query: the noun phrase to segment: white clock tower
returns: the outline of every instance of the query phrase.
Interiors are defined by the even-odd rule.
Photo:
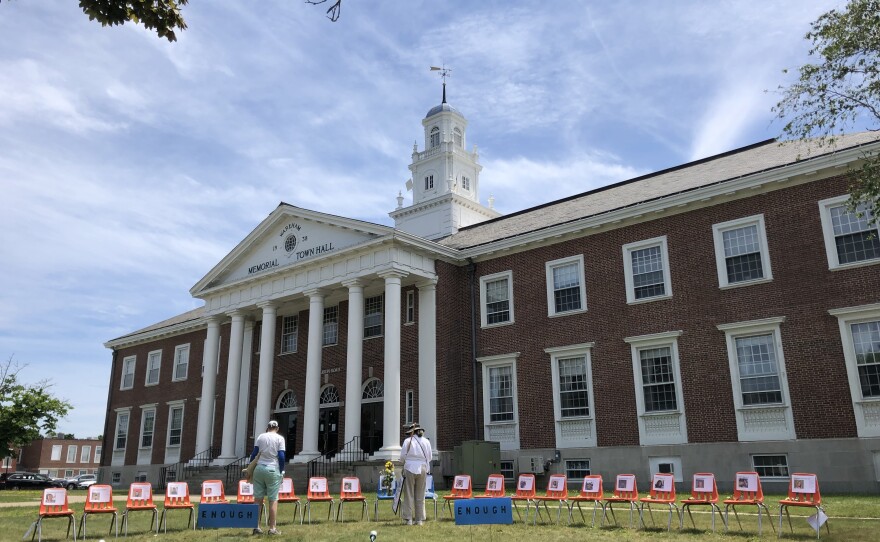
[[[395,220],[395,228],[433,241],[456,233],[460,228],[500,216],[491,206],[483,206],[479,200],[479,174],[482,168],[478,161],[476,145],[471,153],[466,150],[466,136],[467,120],[446,101],[446,86],[444,81],[442,103],[429,111],[422,122],[424,129],[424,150],[419,153],[417,143],[413,145],[412,162],[409,166],[412,176],[406,187],[413,191],[413,204],[407,207],[403,206],[404,196],[398,195],[398,208],[388,214]]]

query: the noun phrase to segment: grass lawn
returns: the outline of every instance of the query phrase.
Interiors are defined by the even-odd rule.
[[[277,539],[295,541],[368,541],[371,529],[378,532],[377,542],[416,540],[423,542],[454,540],[461,542],[479,541],[484,542],[537,539],[541,542],[600,541],[637,541],[652,540],[701,542],[705,540],[747,541],[764,539],[775,540],[776,535],[765,515],[762,536],[757,535],[757,518],[752,510],[741,508],[740,515],[744,531],[740,531],[731,513],[731,533],[724,535],[722,521],[717,521],[718,533],[712,533],[709,514],[693,508],[697,529],[677,530],[678,520],[674,517],[672,533],[665,532],[667,515],[655,506],[654,515],[658,529],[637,530],[628,528],[628,514],[625,509],[616,508],[616,516],[622,525],[590,528],[589,506],[583,508],[588,523],[585,527],[575,509],[575,522],[570,526],[566,525],[565,514],[561,525],[548,524],[526,525],[518,521],[514,512],[514,525],[456,526],[447,515],[434,522],[432,506],[428,502],[429,521],[423,526],[405,526],[391,513],[389,502],[381,502],[379,522],[359,521],[359,511],[353,502],[345,507],[347,521],[343,523],[327,522],[327,504],[318,503],[313,506],[312,515],[313,523],[300,526],[293,518],[293,504],[279,505],[279,528],[283,534]],[[822,528],[821,539],[828,541],[866,542],[880,540],[880,497],[859,495],[823,496],[825,508],[830,517],[830,535]],[[0,541],[20,540],[37,516],[40,491],[2,491],[0,495]],[[233,529],[203,530],[194,531],[185,529],[188,512],[175,511],[169,514],[167,535],[160,531],[158,537],[168,541],[215,541],[256,540],[270,537],[253,537],[249,530]],[[791,515],[795,533],[789,532],[788,523],[784,521],[783,540],[815,540],[815,534],[803,518],[810,512],[794,510]],[[128,540],[135,541],[156,540],[155,534],[148,531],[151,514],[146,511],[131,514]],[[110,525],[109,516],[95,515],[88,519],[88,540],[111,539],[106,535]],[[64,540],[66,532],[67,519],[49,519],[44,521],[43,540]],[[770,506],[774,527],[778,521],[778,508],[775,504],[782,496],[767,496],[765,500]],[[73,503],[72,507],[80,518],[83,503]],[[33,506],[2,506],[12,502],[28,502]],[[367,495],[368,507],[371,513],[374,495]],[[120,515],[125,503],[116,502]],[[646,523],[652,524],[646,513]],[[686,516],[686,528],[691,525]],[[442,503],[438,510],[443,515]]]

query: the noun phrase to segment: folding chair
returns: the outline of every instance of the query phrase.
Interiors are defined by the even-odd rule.
[[[71,527],[73,531],[74,541],[76,541],[77,534],[76,521],[74,511],[69,508],[67,492],[64,488],[45,488],[41,499],[38,519],[32,527],[33,531],[32,540],[36,537],[41,541],[43,520],[49,518],[68,518],[68,524],[66,538],[70,536]]]
[[[227,503],[224,485],[221,480],[204,480],[201,486],[200,500],[199,504],[223,504]]]
[[[566,476],[561,474],[554,474],[549,477],[547,489],[544,495],[536,495],[533,499],[536,512],[533,518],[534,525],[540,515],[540,506],[542,502],[549,521],[550,515],[547,502],[558,502],[557,517],[557,526],[561,516],[561,511],[563,506],[568,507],[568,500],[567,480]]]
[[[525,501],[526,505],[526,515],[525,522],[527,523],[530,508],[534,501],[536,494],[535,474],[520,474],[518,478],[515,492],[511,497],[513,508],[517,511],[517,515],[522,521],[522,517],[518,508],[517,502]]]
[[[281,487],[279,491],[279,497],[278,501],[279,505],[283,503],[291,503],[295,504],[294,515],[294,522],[300,509],[300,498],[295,495],[293,482],[292,478],[286,477],[282,481]]]
[[[789,507],[803,507],[816,509],[817,518],[816,529],[817,539],[819,538],[821,526],[818,522],[819,513],[825,514],[824,509],[821,505],[821,497],[817,477],[814,473],[794,473],[791,475],[788,492],[788,497],[779,501],[780,508],[779,515],[779,527],[778,536],[781,536],[782,526],[782,515],[784,511],[788,519],[791,532],[794,532],[789,513]],[[828,524],[826,515],[825,525],[827,531],[830,535],[830,528]]]
[[[710,473],[696,473],[693,475],[691,497],[681,501],[682,504],[680,516],[680,524],[679,528],[683,529],[683,516],[686,510],[691,519],[694,529],[696,526],[690,508],[692,506],[710,506],[713,533],[715,530],[715,511],[724,523],[724,517],[718,505],[719,496],[716,482],[714,474]]]
[[[504,477],[500,474],[492,474],[488,476],[486,488],[483,494],[474,496],[474,498],[492,498],[505,497]]]
[[[434,513],[435,513],[434,517],[435,521],[437,520],[438,502],[439,497],[436,492],[434,482],[433,475],[429,474],[426,477],[426,486],[425,499],[428,500],[429,499],[433,501]]]
[[[244,479],[239,481],[237,491],[235,504],[260,504],[261,516],[264,520],[266,526],[268,527],[268,517],[266,513],[266,504],[264,500],[259,503],[256,503],[254,495],[254,488],[252,483]]]
[[[452,504],[455,500],[472,498],[472,487],[470,475],[456,475],[454,478],[453,486],[449,495],[444,495],[443,498],[445,507],[448,509],[451,520],[453,517]]]
[[[628,503],[630,510],[630,527],[632,527],[633,519],[633,512],[638,510],[638,506],[639,494],[635,475],[629,474],[619,474],[616,478],[612,497],[605,497],[603,500],[603,516],[601,524],[603,525],[608,511],[610,510],[612,517],[617,525],[616,517],[613,510],[613,503]]]
[[[582,519],[585,525],[585,518],[580,503],[585,502],[592,502],[594,503],[591,527],[595,525],[595,517],[597,508],[602,508],[604,513],[604,506],[602,505],[603,495],[603,484],[601,475],[589,475],[584,478],[581,490],[578,494],[569,498],[569,525],[573,520],[573,508],[576,504],[578,508]]]
[[[384,482],[386,475],[379,475],[377,490],[377,497],[374,506],[374,520],[378,522],[378,510],[379,502],[385,500],[392,501],[395,493],[398,482],[396,478],[392,480],[390,487],[386,488]],[[436,503],[435,505],[435,517],[436,515]]]
[[[159,523],[158,520],[158,510],[153,501],[152,487],[150,483],[144,482],[135,482],[130,485],[125,511],[122,516],[122,524],[125,537],[128,533],[128,523],[130,513],[134,512],[147,511],[152,512],[152,516],[150,526],[150,531],[154,531],[158,534]],[[152,527],[155,522],[155,529]]]
[[[115,535],[118,539],[118,509],[112,505],[112,487],[109,485],[101,485],[95,484],[87,488],[86,500],[83,513],[81,517],[79,530],[81,538],[85,541],[86,535],[87,516],[94,514],[112,514],[112,518],[108,534],[113,533],[115,527],[116,531]]]
[[[339,522],[341,517],[344,524],[344,504],[347,502],[360,502],[362,506],[361,522],[367,514],[367,506],[366,499],[361,491],[360,479],[356,477],[344,477],[341,482],[340,489],[340,501],[337,507],[336,521]]]
[[[774,532],[775,526],[772,521],[768,507],[763,502],[763,493],[759,476],[757,472],[737,472],[735,477],[734,490],[734,495],[729,499],[724,500],[725,508],[725,524],[726,532],[729,528],[729,511],[732,507],[741,531],[743,529],[736,510],[736,505],[748,505],[757,507],[758,517],[758,534],[761,535],[762,529],[762,508],[766,513]]]
[[[167,533],[167,517],[171,510],[189,510],[189,517],[187,525],[187,530],[191,524],[195,531],[196,525],[193,520],[194,512],[194,504],[191,502],[188,483],[184,482],[169,482],[166,488],[164,502],[164,507],[160,517],[160,522],[163,527],[163,532]]]
[[[650,504],[665,504],[668,508],[669,514],[667,531],[671,531],[672,518],[674,509],[676,517],[679,517],[680,511],[676,502],[676,496],[674,475],[666,473],[658,473],[653,476],[651,485],[648,496],[639,499],[639,520],[642,527],[646,527],[643,517],[644,506],[647,505],[652,521],[652,525],[656,526]]]
[[[303,516],[308,512],[309,524],[311,524],[311,502],[325,502],[329,503],[328,514],[328,522],[331,516],[334,500],[329,491],[327,479],[323,477],[311,477],[309,481],[306,500],[305,509],[301,518],[301,525],[303,522]]]

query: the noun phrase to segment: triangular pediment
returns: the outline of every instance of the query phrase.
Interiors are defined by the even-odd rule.
[[[394,228],[308,210],[282,203],[203,278],[189,291],[196,297],[203,291],[242,281],[287,268],[293,268],[393,233]]]

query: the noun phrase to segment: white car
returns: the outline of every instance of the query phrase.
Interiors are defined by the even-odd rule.
[[[68,490],[79,489],[84,489],[98,482],[96,474],[83,474],[81,475],[70,478],[64,480],[64,485]]]

